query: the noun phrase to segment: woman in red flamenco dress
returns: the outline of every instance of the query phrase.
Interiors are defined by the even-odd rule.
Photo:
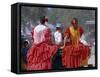
[[[62,63],[65,69],[66,68],[74,68],[83,67],[89,64],[87,64],[87,63],[90,53],[90,49],[88,45],[84,45],[80,40],[81,37],[84,31],[83,31],[82,27],[79,27],[78,24],[78,20],[75,18],[73,18],[71,22],[71,25],[65,30],[64,35],[64,46],[62,47],[63,49],[62,59]]]
[[[57,46],[53,44],[52,45],[51,33],[50,29],[46,26],[44,25],[45,23],[45,17],[41,17],[40,20],[40,24],[35,27],[33,31],[33,37],[34,41],[33,44],[29,50],[27,54],[27,70],[43,70],[52,69],[52,59],[57,50]]]

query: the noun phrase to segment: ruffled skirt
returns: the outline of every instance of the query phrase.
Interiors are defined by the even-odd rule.
[[[70,44],[71,45],[65,46],[64,50],[63,48],[62,58],[62,62],[64,67],[67,68],[76,68],[81,66],[82,62],[86,59],[87,59],[87,58],[90,54],[90,48],[89,47],[82,44],[78,44],[80,45],[76,48],[74,47]]]
[[[29,50],[27,54],[27,70],[41,70],[52,69],[52,59],[54,55],[57,51],[57,46],[55,45],[49,45],[46,43],[40,43],[42,44],[32,46]]]

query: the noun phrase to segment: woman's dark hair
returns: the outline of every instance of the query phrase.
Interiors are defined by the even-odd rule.
[[[73,20],[75,20],[75,23],[78,24],[78,19],[77,18],[73,18],[71,22],[73,25]]]
[[[43,17],[40,17],[40,22],[41,24],[45,24],[45,16],[41,16]]]

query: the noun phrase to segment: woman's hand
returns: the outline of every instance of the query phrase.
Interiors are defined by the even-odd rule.
[[[61,46],[60,49],[62,49],[66,46]]]

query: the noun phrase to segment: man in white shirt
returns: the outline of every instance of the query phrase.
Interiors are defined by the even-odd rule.
[[[61,28],[61,24],[57,24],[56,27],[56,32],[54,33],[54,37],[55,43],[58,47],[58,51],[57,52],[53,58],[53,68],[56,69],[61,69],[62,67],[62,61],[61,57],[62,55],[62,49],[60,49],[62,42],[62,37]]]
[[[62,36],[61,29],[61,25],[59,24],[57,24],[56,28],[56,32],[54,34],[55,44],[59,45],[57,46],[61,45],[62,41]]]

